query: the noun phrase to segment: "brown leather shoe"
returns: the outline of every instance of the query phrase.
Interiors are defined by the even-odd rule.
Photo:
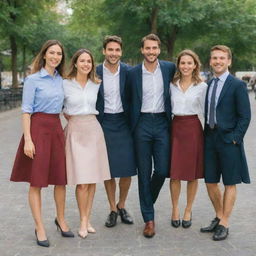
[[[155,225],[154,221],[149,221],[145,223],[145,227],[143,233],[143,235],[147,238],[152,238],[155,234]]]

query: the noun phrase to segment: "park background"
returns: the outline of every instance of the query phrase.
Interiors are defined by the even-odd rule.
[[[231,69],[232,73],[239,71],[247,71],[254,70],[256,66],[256,53],[255,49],[256,33],[256,7],[255,0],[58,0],[0,0],[0,71],[12,71],[12,79],[9,83],[9,87],[17,87],[22,82],[27,68],[43,43],[49,39],[59,39],[65,47],[68,60],[78,48],[87,48],[92,51],[98,64],[102,59],[102,41],[105,36],[115,34],[121,36],[124,44],[122,60],[131,64],[136,64],[142,60],[139,49],[141,38],[150,32],[158,34],[162,42],[162,52],[160,58],[173,61],[178,52],[186,48],[194,50],[200,57],[204,71],[208,71],[209,48],[216,44],[226,44],[233,50],[233,63]]]
[[[215,44],[225,44],[231,47],[233,54],[233,64],[230,72],[255,70],[256,64],[255,42],[256,38],[256,7],[255,0],[108,0],[72,0],[64,1],[42,0],[0,0],[0,71],[11,72],[14,78],[7,86],[15,88],[19,87],[26,69],[44,42],[49,39],[59,39],[65,47],[68,60],[79,47],[86,47],[92,51],[98,63],[102,61],[102,41],[106,34],[114,34],[122,36],[124,44],[123,60],[133,65],[143,60],[139,50],[141,37],[151,32],[157,33],[162,41],[162,49],[161,58],[174,61],[178,52],[185,48],[194,49],[199,55],[205,71],[209,70],[208,60],[210,47]],[[218,242],[212,241],[211,234],[203,234],[199,232],[200,227],[206,225],[215,215],[206,190],[204,181],[200,180],[199,188],[193,209],[193,224],[189,230],[171,228],[170,222],[170,197],[167,179],[156,204],[156,236],[152,239],[147,239],[142,236],[143,222],[140,211],[136,176],[134,177],[127,202],[127,208],[135,221],[134,225],[125,225],[119,222],[113,230],[103,226],[109,210],[106,195],[103,184],[98,184],[92,214],[92,223],[98,232],[83,240],[77,236],[73,239],[63,239],[54,226],[55,211],[52,186],[43,190],[43,210],[44,220],[51,245],[51,248],[39,248],[36,244],[34,233],[34,226],[27,200],[28,183],[18,184],[9,181],[11,171],[17,147],[22,133],[20,108],[8,109],[20,105],[20,94],[15,94],[22,89],[1,89],[0,94],[0,107],[3,98],[4,110],[0,115],[0,256],[7,256],[129,256],[255,256],[256,246],[255,227],[256,205],[255,201],[256,195],[255,185],[256,177],[256,141],[255,137],[256,123],[256,103],[253,92],[249,93],[252,112],[252,120],[245,138],[245,147],[252,181],[251,185],[242,184],[238,186],[238,194],[236,204],[231,219],[230,234],[227,240]],[[72,230],[76,232],[79,225],[79,218],[73,186],[67,186],[66,217]],[[185,209],[185,195],[186,184],[183,183],[180,201],[181,211]],[[9,104],[6,100],[6,94],[1,95],[2,91],[8,92],[17,104]]]

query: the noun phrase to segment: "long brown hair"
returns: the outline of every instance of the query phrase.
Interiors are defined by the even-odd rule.
[[[82,48],[82,49],[77,50],[73,56],[72,57],[69,69],[66,77],[67,79],[71,79],[75,77],[77,74],[77,70],[76,66],[75,66],[80,55],[84,54],[82,53],[87,53],[91,58],[92,64],[92,68],[88,75],[89,79],[93,82],[98,84],[102,81],[97,77],[95,69],[94,59],[90,51],[86,49]]]
[[[203,81],[200,75],[200,69],[201,65],[199,57],[196,53],[191,50],[187,49],[186,49],[182,51],[178,54],[177,63],[177,69],[173,79],[173,84],[176,84],[178,80],[180,80],[182,75],[179,69],[179,67],[180,61],[182,56],[188,56],[192,57],[196,66],[194,70],[193,69],[192,78],[192,82],[196,85],[202,82]]]
[[[45,61],[44,57],[48,48],[54,45],[58,45],[61,48],[62,52],[62,58],[60,63],[56,68],[56,69],[61,76],[64,76],[65,66],[65,54],[63,45],[57,40],[49,40],[45,42],[41,48],[40,52],[37,55],[34,60],[32,64],[32,70],[31,72],[32,74],[37,72],[42,69],[45,65]]]

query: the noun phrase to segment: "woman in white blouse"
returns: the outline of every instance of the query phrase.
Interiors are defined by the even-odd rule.
[[[187,204],[183,215],[182,224],[182,228],[189,228],[192,223],[192,205],[197,191],[198,183],[198,179],[204,177],[203,164],[203,132],[201,123],[197,115],[203,114],[207,84],[203,82],[200,76],[200,61],[198,56],[191,50],[184,50],[178,55],[177,64],[177,70],[173,80],[170,86],[171,96],[172,112],[174,116],[172,123],[171,148],[170,167],[170,188],[172,203],[172,210],[171,223],[173,227],[177,228],[181,225],[179,209],[178,205],[181,187],[181,180],[187,181]]]
[[[99,113],[96,109],[96,100],[100,84],[100,80],[96,77],[94,63],[92,54],[87,49],[79,49],[74,55],[71,60],[71,65],[67,77],[63,84],[64,88],[64,114],[68,122],[65,129],[66,139],[66,153],[67,175],[67,183],[71,185],[76,185],[76,195],[80,216],[80,228],[77,234],[84,239],[90,233],[96,233],[95,229],[90,225],[90,215],[96,187],[96,183],[110,179],[110,173],[106,147],[103,132],[95,116]]]

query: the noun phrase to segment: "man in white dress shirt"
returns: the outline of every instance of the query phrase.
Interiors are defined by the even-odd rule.
[[[128,95],[125,83],[127,70],[131,67],[119,61],[122,55],[122,41],[120,37],[116,36],[107,36],[103,42],[103,53],[105,57],[104,63],[97,67],[97,73],[102,80],[98,96],[97,104],[96,106],[99,113],[98,119],[102,126],[105,137],[107,148],[111,175],[111,179],[105,182],[105,187],[107,194],[110,207],[110,213],[105,223],[105,227],[112,227],[116,225],[118,215],[120,215],[122,222],[126,224],[133,224],[133,220],[126,210],[125,208],[125,204],[131,182],[131,176],[136,175],[136,168],[132,137],[128,123],[128,111],[129,107],[128,102]],[[119,200],[116,202],[116,182],[115,178],[119,178]]]
[[[141,52],[144,57],[143,63],[136,66],[128,71],[127,82],[131,92],[131,99],[130,114],[132,130],[134,137],[137,164],[138,168],[139,194],[141,211],[145,224],[143,235],[148,238],[153,237],[155,233],[154,212],[154,205],[165,179],[168,175],[169,169],[170,148],[169,129],[171,118],[171,109],[169,89],[170,82],[175,72],[175,64],[170,62],[158,60],[160,52],[160,39],[154,33],[143,37],[141,44]],[[152,173],[152,159],[154,162],[154,170]]]

